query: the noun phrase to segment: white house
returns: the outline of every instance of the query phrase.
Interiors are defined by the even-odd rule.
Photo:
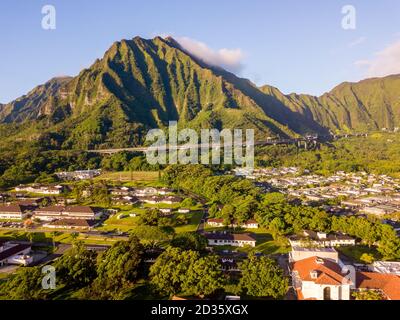
[[[355,239],[347,235],[339,233],[332,234],[328,234],[323,232],[316,232],[308,230],[304,230],[302,235],[294,235],[287,237],[292,247],[310,247],[314,246],[321,247],[351,246],[353,246],[357,243]]]
[[[242,247],[247,246],[255,247],[256,243],[256,239],[251,235],[247,233],[238,234],[232,233],[227,233],[214,232],[210,233],[205,233],[204,235],[207,239],[209,245],[214,246],[223,246],[225,245]]]
[[[308,248],[304,247],[292,247],[292,251],[289,254],[289,262],[294,262],[302,260],[316,256],[329,260],[330,260],[336,263],[339,263],[339,255],[337,251],[333,248],[329,247]]]
[[[231,227],[235,227],[233,228],[239,227],[247,229],[254,229],[258,228],[258,224],[256,220],[251,219],[243,223],[240,223],[234,222],[228,226]],[[207,224],[214,227],[224,227],[224,219],[220,218],[209,218],[211,219],[207,219]]]
[[[350,300],[350,290],[353,283],[345,277],[346,275],[338,264],[330,260],[315,256],[294,262],[292,266],[292,279],[293,285],[297,293],[299,300]]]
[[[21,185],[17,187],[14,189],[18,192],[23,191],[31,193],[43,194],[50,195],[57,195],[61,194],[63,190],[63,186],[59,185],[53,186],[45,186],[35,185],[27,186]]]
[[[4,242],[0,244],[0,266],[10,264],[27,265],[33,261],[33,258],[29,254],[31,250],[31,246],[23,244],[15,244],[11,242]]]
[[[180,208],[179,210],[178,208],[178,213],[186,213],[184,214],[190,213],[190,209],[186,208]]]
[[[35,210],[34,217],[39,219],[43,221],[52,221],[56,219],[62,219],[66,218],[73,219],[81,219],[94,220],[102,214],[102,211],[97,208],[86,206],[50,206],[48,207],[40,208]]]
[[[26,215],[29,211],[26,207],[18,204],[16,205],[0,205],[0,219],[13,219],[20,220],[24,219]]]

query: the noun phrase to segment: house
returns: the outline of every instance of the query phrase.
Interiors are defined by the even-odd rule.
[[[337,262],[315,256],[297,261],[292,264],[292,282],[298,296],[298,300],[350,300],[350,291],[352,282],[346,278],[346,274],[342,272],[342,269]]]
[[[34,211],[34,218],[36,218],[45,221],[51,221],[62,217],[62,213],[65,207],[63,206],[49,206],[47,207],[39,208]]]
[[[63,212],[63,215],[66,215],[71,218],[80,219],[86,219],[93,220],[103,213],[97,208],[92,207],[88,206],[67,206]]]
[[[400,276],[393,274],[387,274],[371,272],[358,272],[356,275],[356,287],[358,291],[367,290],[374,290],[379,292],[383,294],[384,298],[388,300],[400,300]]]
[[[137,197],[129,196],[120,196],[116,197],[113,197],[112,200],[114,204],[121,205],[132,205],[138,202],[139,201]]]
[[[34,217],[44,221],[52,221],[58,219],[68,218],[73,219],[82,219],[93,220],[97,218],[97,217],[101,215],[102,211],[97,208],[86,206],[50,206],[47,207],[36,209],[34,213]]]
[[[158,195],[167,195],[173,192],[173,189],[163,188],[145,187],[147,188],[137,188],[132,191],[132,193],[136,196],[140,197]]]
[[[372,271],[374,272],[388,274],[392,274],[400,276],[400,262],[380,261],[375,261],[372,265]]]
[[[367,214],[371,214],[380,216],[393,213],[398,212],[400,211],[400,209],[394,206],[388,205],[377,205],[379,206],[366,207],[362,209],[362,213],[363,212]]]
[[[43,186],[39,185],[35,184],[37,185],[24,186],[26,185],[21,185],[15,188],[16,191],[19,192],[23,191],[24,192],[52,195],[58,195],[62,193],[64,188],[64,187],[60,185],[52,186]]]
[[[12,204],[8,205],[0,205],[0,219],[13,219],[20,220],[24,219],[29,212],[28,207],[17,204],[15,205]]]
[[[248,220],[240,225],[242,228],[249,229],[257,229],[259,226],[256,220],[252,219],[251,219],[249,220]]]
[[[239,265],[238,267],[238,262],[233,258],[221,258],[220,261],[221,266],[221,270],[225,272],[240,272]]]
[[[164,215],[168,215],[171,214],[173,209],[171,208],[159,208],[161,209],[157,209]]]
[[[180,208],[179,210],[178,208],[178,213],[184,213],[185,214],[190,213],[190,209],[186,208]]]
[[[173,204],[180,203],[182,200],[182,198],[174,196],[142,196],[140,199],[140,201],[150,204],[162,204],[160,203],[169,204]],[[136,195],[136,196],[140,197],[137,195]]]
[[[234,228],[239,227],[247,229],[251,229],[258,228],[258,224],[256,220],[254,220],[252,219],[240,224],[235,221],[231,224],[228,226]],[[207,219],[207,224],[214,227],[223,227],[225,226],[224,221],[224,219],[220,218],[209,218],[211,219]]]
[[[330,247],[324,248],[325,247],[314,248],[296,247],[292,247],[292,251],[289,254],[289,262],[294,262],[306,259],[315,256],[329,260],[330,260],[336,263],[339,263],[339,255],[337,251],[333,248],[328,248]]]
[[[256,239],[250,234],[246,233],[234,234],[236,233],[216,232],[206,233],[204,235],[207,239],[209,245],[214,246],[221,246],[226,245],[242,247],[247,246],[255,247],[256,243]]]
[[[99,169],[96,169],[92,170],[81,170],[70,172],[62,172],[56,173],[56,175],[59,179],[68,180],[81,180],[92,179],[97,176],[101,174],[101,170]]]
[[[12,264],[23,265],[25,266],[29,264],[33,261],[32,257],[28,255],[31,250],[31,246],[24,244],[17,244],[10,242],[4,242],[0,244],[0,267],[8,264]]]
[[[316,232],[309,230],[304,230],[302,235],[294,235],[287,237],[292,247],[311,247],[315,246],[322,247],[327,247],[344,246],[355,245],[356,242],[355,239],[347,235],[339,233],[332,234],[328,234],[323,232]]]
[[[62,229],[69,229],[86,230],[90,230],[94,227],[96,223],[94,220],[76,219],[63,219],[56,220],[52,222],[50,222],[46,223],[42,226],[47,228]]]

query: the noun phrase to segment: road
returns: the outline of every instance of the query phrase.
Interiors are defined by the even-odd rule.
[[[295,144],[301,142],[309,142],[318,141],[314,138],[310,138],[304,137],[305,138],[285,139],[271,139],[260,141],[256,141],[254,144],[255,146],[260,145],[260,146],[265,145],[280,145]],[[131,148],[121,148],[109,149],[89,150],[85,151],[91,153],[110,154],[116,153],[124,151],[135,152],[157,151],[161,147],[133,147]],[[223,143],[215,143],[213,144],[190,144],[180,145],[175,148],[178,150],[182,150],[194,148],[198,148],[215,149],[223,148]],[[238,146],[242,147],[246,147],[246,143],[237,143],[232,145],[232,147]],[[168,144],[166,149],[170,148]]]

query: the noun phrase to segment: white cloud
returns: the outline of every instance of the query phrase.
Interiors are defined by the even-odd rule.
[[[353,47],[357,46],[365,42],[368,39],[365,37],[361,37],[357,39],[348,44],[348,47],[352,48]]]
[[[381,51],[376,53],[372,59],[356,61],[355,64],[360,67],[366,68],[366,77],[381,77],[393,74],[400,74],[400,41],[396,41],[385,48]]]
[[[241,49],[230,49],[224,48],[217,50],[215,50],[209,47],[204,43],[187,37],[176,37],[175,40],[186,50],[191,54],[196,57],[213,66],[218,66],[223,68],[229,71],[236,73],[240,72],[243,68],[243,64],[244,54]]]

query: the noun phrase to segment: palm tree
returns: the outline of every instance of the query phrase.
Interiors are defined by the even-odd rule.
[[[51,233],[53,245],[53,248],[55,248],[55,237],[59,235],[59,232],[55,231],[51,232]]]
[[[72,242],[75,242],[79,235],[79,233],[78,232],[74,232],[72,233],[71,234]]]

